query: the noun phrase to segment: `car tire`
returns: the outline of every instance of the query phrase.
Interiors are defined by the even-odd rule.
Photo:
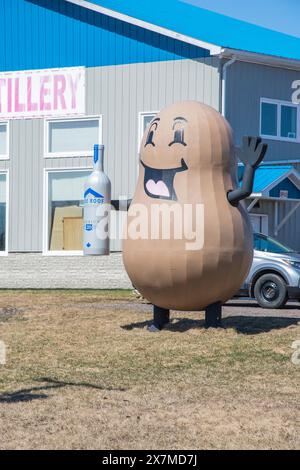
[[[262,275],[256,282],[254,288],[254,294],[255,298],[260,306],[264,308],[277,309],[284,307],[288,299],[287,286],[283,278],[278,275],[270,273]]]

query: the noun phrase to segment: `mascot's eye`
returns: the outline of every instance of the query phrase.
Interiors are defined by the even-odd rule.
[[[169,144],[170,147],[175,144],[180,144],[184,146],[188,146],[187,145],[184,140],[184,131],[183,122],[178,122],[178,121],[174,123],[173,127],[174,133],[174,137],[173,141]]]
[[[154,122],[150,127],[147,137],[146,142],[144,146],[145,148],[147,145],[151,145],[155,147],[155,143],[153,141],[154,133],[156,130],[158,126],[157,122]]]

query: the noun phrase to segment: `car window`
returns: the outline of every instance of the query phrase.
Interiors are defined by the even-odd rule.
[[[270,237],[259,234],[254,234],[254,249],[260,251],[280,254],[293,252],[293,250],[292,249],[288,247],[283,245]]]

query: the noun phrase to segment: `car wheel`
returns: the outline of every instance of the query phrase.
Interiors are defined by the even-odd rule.
[[[287,287],[285,281],[279,276],[275,274],[263,274],[256,282],[254,288],[254,295],[259,305],[264,308],[282,308],[286,303],[288,298],[287,291]]]

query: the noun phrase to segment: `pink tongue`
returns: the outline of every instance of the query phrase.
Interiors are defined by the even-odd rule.
[[[156,184],[153,179],[149,180],[148,180],[146,184],[146,187],[149,193],[150,193],[157,196],[170,197],[169,191],[167,186],[166,185],[163,181],[158,181]]]

